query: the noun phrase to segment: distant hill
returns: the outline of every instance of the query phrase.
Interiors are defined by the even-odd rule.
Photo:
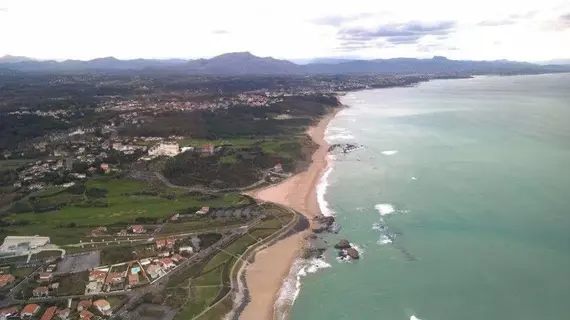
[[[209,59],[186,60],[176,59],[165,60],[145,59],[121,60],[111,57],[100,58],[87,61],[73,60],[66,60],[61,62],[51,61],[37,61],[29,59],[13,59],[22,57],[10,57],[0,62],[0,68],[32,72],[77,72],[127,70],[140,70],[173,72],[200,75],[295,75],[318,74],[378,74],[451,73],[463,72],[475,74],[531,73],[570,71],[570,66],[556,65],[541,65],[524,62],[517,62],[505,60],[489,61],[451,60],[444,57],[436,57],[429,59],[401,58],[369,60],[352,60],[328,58],[318,59],[314,62],[302,66],[289,61],[276,59],[269,57],[259,57],[247,52],[236,52],[223,54]]]
[[[34,59],[22,56],[15,56],[9,55],[5,55],[1,57],[0,58],[0,64],[9,63],[16,63],[26,61],[33,61]]]
[[[570,65],[570,59],[557,59],[553,60],[549,60],[547,61],[536,62],[537,64],[544,65]]]

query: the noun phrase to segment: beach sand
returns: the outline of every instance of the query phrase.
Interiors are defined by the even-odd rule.
[[[248,320],[273,319],[274,305],[278,292],[294,261],[297,257],[304,243],[304,234],[299,233],[279,241],[272,246],[258,252],[255,257],[255,262],[248,267],[246,279],[251,297],[251,301],[240,316],[241,320]],[[306,216],[310,219],[320,212],[316,191],[316,187],[327,166],[328,145],[324,139],[326,129],[336,112],[332,112],[319,121],[317,125],[310,127],[307,133],[319,147],[312,156],[312,163],[308,169],[274,186],[251,192],[250,194],[259,200],[277,203],[293,208]]]

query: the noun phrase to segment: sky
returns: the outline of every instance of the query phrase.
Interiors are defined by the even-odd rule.
[[[317,57],[384,58],[401,57],[429,58],[438,55],[453,59],[537,61],[570,58],[570,0],[484,0],[470,1],[448,0],[407,0],[385,1],[363,0],[209,0],[161,1],[129,0],[0,0],[0,54],[20,55],[41,59],[89,59],[111,56],[121,59],[144,58],[191,58],[210,57],[229,52],[248,51],[256,55],[287,59],[309,59]]]

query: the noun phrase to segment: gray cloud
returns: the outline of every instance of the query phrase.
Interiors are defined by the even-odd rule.
[[[557,31],[563,31],[569,29],[570,29],[570,12],[561,15],[556,19],[552,21],[547,21],[544,23],[544,27],[546,30]]]
[[[343,15],[332,15],[320,17],[312,20],[311,19],[312,23],[319,25],[328,26],[339,27],[347,23],[363,19],[366,19],[374,16],[374,13],[360,13],[360,14],[341,16]]]
[[[444,21],[432,22],[410,21],[406,23],[397,23],[381,25],[374,29],[358,28],[345,28],[338,31],[337,38],[344,41],[351,41],[374,42],[380,40],[387,43],[395,45],[405,45],[415,43],[425,36],[434,35],[432,36],[445,37],[454,32],[456,25],[456,21]]]

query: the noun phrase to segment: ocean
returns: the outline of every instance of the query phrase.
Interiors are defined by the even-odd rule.
[[[333,214],[343,227],[339,234],[325,236],[331,244],[345,237],[361,251],[361,260],[346,262],[337,260],[337,251],[331,248],[325,253],[325,259],[299,272],[301,285],[290,313],[291,320],[349,319],[424,320],[557,320],[570,319],[570,74],[494,77],[478,77],[471,79],[430,81],[413,87],[382,89],[348,93],[341,100],[349,107],[338,114],[329,125],[326,136],[328,143],[358,143],[364,147],[351,153],[334,155],[318,190],[321,207],[326,213]]]

